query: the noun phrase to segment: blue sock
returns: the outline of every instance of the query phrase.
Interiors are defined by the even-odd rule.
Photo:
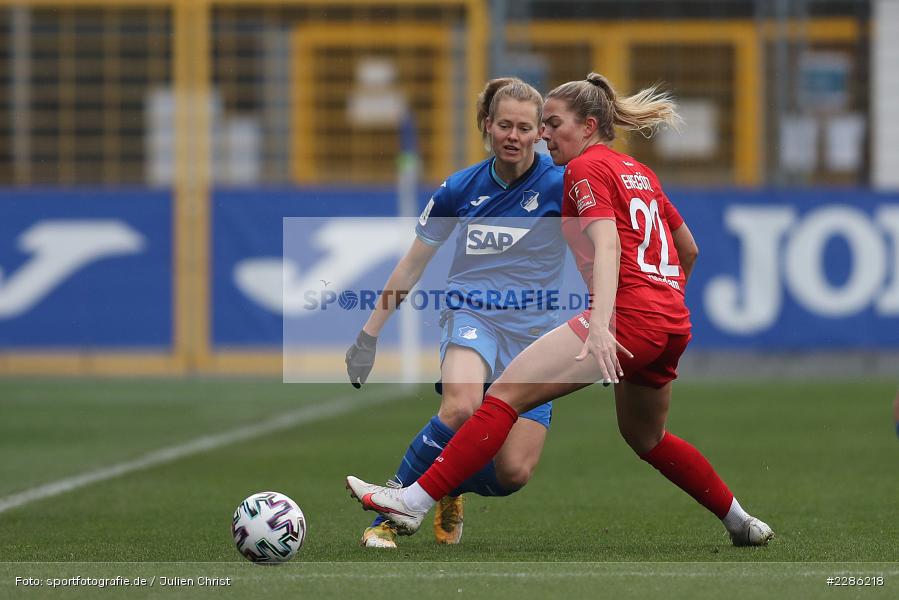
[[[431,465],[440,454],[455,432],[446,425],[435,415],[416,435],[410,443],[393,479],[397,483],[406,488],[416,481]],[[504,488],[497,479],[494,461],[491,461],[480,471],[468,479],[448,495],[457,496],[470,492],[483,496],[497,497],[510,495],[518,490]],[[386,519],[379,515],[373,521],[371,527],[377,526]]]
[[[416,481],[431,465],[440,454],[455,432],[447,426],[435,415],[430,420],[416,435],[412,440],[405,453],[393,479],[397,483],[403,487],[407,487]],[[373,520],[372,527],[380,524],[384,519],[380,515]]]
[[[458,488],[448,495],[453,496],[458,496],[464,493],[472,492],[482,496],[506,496],[518,490],[508,490],[499,483],[496,476],[495,464],[492,460],[480,471],[461,484]],[[400,482],[403,486],[407,486],[418,479],[436,459],[453,436],[455,432],[445,424],[435,415],[417,437],[410,446],[410,450],[417,442],[422,444],[425,436],[440,446],[439,450],[428,444],[427,463],[420,472],[414,475],[414,479],[408,481],[404,478]],[[408,464],[405,456],[402,467]],[[419,449],[418,456],[422,456],[424,452]],[[401,473],[397,472],[397,477],[402,477]]]
[[[491,461],[480,471],[465,481],[456,489],[449,494],[452,496],[457,496],[465,493],[472,492],[482,496],[494,497],[507,496],[519,490],[517,489],[507,489],[499,483],[496,475],[495,462]]]
[[[896,424],[896,432],[898,438],[899,436],[899,421],[897,421]]]

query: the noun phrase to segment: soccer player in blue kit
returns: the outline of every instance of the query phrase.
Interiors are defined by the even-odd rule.
[[[453,435],[481,404],[486,384],[494,381],[517,354],[558,323],[558,310],[545,298],[529,297],[536,310],[518,310],[502,304],[511,292],[515,304],[535,290],[559,290],[565,247],[559,224],[563,171],[547,156],[534,152],[540,135],[543,99],[537,90],[515,77],[489,80],[477,101],[477,124],[493,156],[451,175],[432,196],[419,218],[414,243],[394,269],[377,304],[346,356],[347,372],[354,387],[361,387],[374,365],[377,336],[397,305],[397,300],[412,289],[441,244],[459,227],[454,257],[447,281],[446,295],[479,300],[441,314],[442,335],[440,349],[442,397],[439,411],[413,438],[390,485],[410,486],[433,462]],[[551,418],[551,403],[522,414],[495,460],[440,501],[434,519],[435,538],[441,543],[454,544],[461,540],[463,519],[463,492],[473,492],[483,496],[505,496],[525,486],[539,460]],[[396,530],[380,516],[363,533],[361,544],[368,547],[396,548]]]

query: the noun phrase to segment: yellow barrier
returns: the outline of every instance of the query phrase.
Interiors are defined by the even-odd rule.
[[[161,32],[172,31],[157,42],[170,44],[170,59],[154,54],[148,61],[158,80],[173,86],[175,101],[173,251],[173,347],[171,352],[95,352],[43,350],[0,353],[0,374],[168,375],[190,373],[278,373],[281,367],[280,349],[263,352],[214,351],[210,339],[210,207],[212,138],[209,99],[214,81],[228,91],[241,85],[218,65],[213,51],[224,46],[212,24],[222,15],[242,15],[242,10],[289,27],[294,60],[288,84],[293,122],[287,180],[324,182],[320,156],[298,141],[324,117],[312,93],[325,88],[313,77],[313,63],[330,49],[394,49],[402,54],[426,47],[437,60],[426,68],[434,76],[419,90],[430,99],[421,115],[434,125],[422,141],[422,153],[428,158],[426,175],[432,182],[484,154],[473,123],[471,106],[487,75],[487,40],[489,24],[485,3],[478,0],[126,0],[0,0],[0,7],[26,7],[66,18],[101,11],[99,19],[118,19],[140,10],[152,11]],[[730,183],[753,185],[762,182],[764,152],[761,137],[766,119],[762,94],[766,45],[781,36],[812,43],[854,45],[865,32],[852,19],[817,19],[783,25],[745,20],[720,21],[542,22],[508,26],[508,39],[549,60],[549,84],[581,76],[590,68],[603,72],[625,93],[645,84],[638,58],[642,53],[664,55],[667,48],[726,49],[733,64],[722,97],[733,140],[728,140]],[[68,108],[56,138],[40,139],[37,147],[51,146],[59,150],[60,162],[42,178],[27,170],[11,179],[20,184],[64,184],[76,181],[79,144],[71,131],[80,118],[72,89],[51,90]],[[104,148],[103,183],[132,182],[127,174],[137,172],[125,157],[120,133],[100,144]],[[97,48],[100,72],[119,74],[131,67],[118,58],[122,42],[116,37]],[[465,37],[462,45],[444,17],[429,20],[421,15],[442,9],[465,25]],[[446,141],[453,137],[451,114],[464,128],[460,152],[452,153]],[[393,23],[348,21],[349,17],[371,18],[375,10],[392,10]],[[465,91],[456,90],[459,79],[450,64],[452,52],[461,52]],[[104,89],[112,108],[127,90],[122,82]],[[114,123],[136,117],[111,110],[103,118]],[[619,147],[636,149],[644,141],[621,139]],[[71,54],[66,57],[69,72],[79,67]],[[458,98],[465,101],[465,110],[455,115]],[[328,21],[326,9],[340,14]],[[103,52],[111,51],[107,68]],[[164,47],[151,50],[165,56]]]
[[[453,96],[450,51],[450,32],[443,28],[422,23],[393,23],[388,25],[332,22],[304,24],[296,29],[292,37],[293,74],[292,81],[293,146],[291,162],[295,181],[302,183],[317,183],[339,181],[343,183],[366,183],[392,181],[395,176],[394,162],[398,149],[388,150],[384,128],[373,128],[362,144],[357,135],[339,136],[333,130],[348,127],[343,117],[349,82],[353,81],[352,72],[335,73],[333,69],[316,69],[314,65],[330,52],[348,49],[375,52],[388,48],[405,52],[411,81],[406,87],[415,86],[415,71],[427,71],[433,79],[421,89],[407,89],[406,98],[429,97],[427,109],[416,110],[419,129],[427,133],[428,144],[421,149],[423,162],[427,165],[426,180],[438,180],[453,171],[448,147],[452,136],[451,100]],[[336,99],[336,109],[329,110],[318,105],[316,96]],[[335,162],[328,154],[336,147],[341,157]],[[345,75],[335,86],[328,83],[339,74]],[[318,152],[323,146],[327,153]]]

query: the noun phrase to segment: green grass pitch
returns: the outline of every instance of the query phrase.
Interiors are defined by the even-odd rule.
[[[717,520],[630,452],[616,431],[611,391],[595,386],[556,403],[553,424],[538,472],[524,491],[503,499],[468,498],[464,540],[458,547],[437,546],[428,529],[402,541],[396,552],[359,548],[358,537],[370,518],[344,490],[343,477],[350,473],[376,481],[389,477],[410,438],[436,409],[437,397],[426,387],[407,394],[382,386],[287,385],[257,380],[134,381],[0,381],[0,500],[47,483],[141,457],[147,453],[287,414],[301,407],[359,400],[341,413],[125,474],[0,513],[0,597],[59,597],[47,580],[81,577],[156,577],[154,585],[117,590],[131,597],[242,597],[263,591],[308,598],[346,597],[364,592],[366,598],[420,598],[635,597],[745,598],[772,595],[783,597],[895,597],[899,586],[899,447],[889,415],[896,384],[855,381],[823,383],[677,383],[668,427],[703,450],[747,510],[771,523],[778,535],[768,548],[733,549]],[[229,528],[232,510],[247,495],[270,488],[290,495],[304,510],[309,526],[306,544],[295,560],[280,567],[258,567],[245,562],[234,550]],[[882,586],[827,586],[827,577],[883,577]],[[201,577],[231,577],[231,586],[210,588],[195,585]],[[65,597],[97,597],[96,587],[66,587]],[[161,586],[161,577],[182,577],[194,582],[192,587]],[[16,577],[39,579],[41,586],[16,586]],[[375,406],[365,400],[380,395],[389,399]]]

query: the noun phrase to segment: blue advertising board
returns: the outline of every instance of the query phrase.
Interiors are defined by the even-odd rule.
[[[211,331],[213,346],[218,350],[280,347],[282,343],[282,219],[290,217],[304,218],[324,226],[329,219],[355,216],[384,217],[396,214],[395,192],[391,189],[347,188],[343,189],[278,187],[279,188],[218,190],[214,193],[212,203],[212,284]],[[327,339],[324,331],[320,338]]]
[[[776,350],[899,349],[899,196],[854,189],[828,190],[680,190],[668,192],[698,240],[701,255],[686,292],[694,329],[694,349]],[[282,217],[312,217],[306,227],[331,227],[351,216],[383,216],[393,214],[395,202],[392,190],[298,190],[294,188],[270,192],[216,192],[214,228],[215,263],[213,336],[216,346],[277,346],[281,344]],[[381,286],[409,242],[403,241],[393,254],[371,265],[346,284],[355,289]],[[328,321],[309,320],[302,326],[309,340],[344,339],[344,331],[337,335]],[[436,258],[423,285],[436,286],[449,265]],[[307,271],[328,258],[319,250],[289,267]],[[365,318],[349,314],[344,327],[358,329]],[[360,257],[372,249],[359,245]],[[566,281],[576,276],[568,265]],[[423,206],[429,195],[423,194],[419,200]]]
[[[801,190],[673,189],[668,192],[697,239],[701,254],[686,292],[694,328],[693,348],[786,351],[899,349],[899,196],[856,189]],[[56,189],[5,189],[0,214],[0,349],[61,349],[170,348],[173,341],[173,278],[172,201],[170,191],[138,188]],[[300,278],[327,263],[330,250],[323,245],[293,265],[284,263],[282,229],[285,217],[306,217],[313,237],[339,227],[351,217],[391,217],[396,211],[395,192],[389,188],[284,188],[215,190],[212,202],[209,328],[214,351],[280,348],[286,306],[281,305],[283,276]],[[356,251],[368,262],[348,285],[355,289],[381,287],[409,242],[393,222],[391,252],[376,257],[363,239],[356,240]],[[439,287],[450,257],[438,254],[421,285]],[[324,341],[334,332],[310,320],[309,338]],[[355,330],[365,315],[351,315],[344,327]],[[426,190],[418,199],[421,206],[428,202]],[[565,280],[577,279],[569,267]],[[424,332],[426,342],[436,334]]]
[[[138,188],[44,189],[15,189],[4,190],[0,213],[0,349],[68,349],[87,350],[129,347],[168,349],[172,343],[172,213],[170,192]]]
[[[670,194],[698,241],[700,254],[695,271],[686,291],[692,315],[694,347],[707,348],[793,350],[874,349],[899,348],[899,196],[852,189],[754,190],[682,190]]]

